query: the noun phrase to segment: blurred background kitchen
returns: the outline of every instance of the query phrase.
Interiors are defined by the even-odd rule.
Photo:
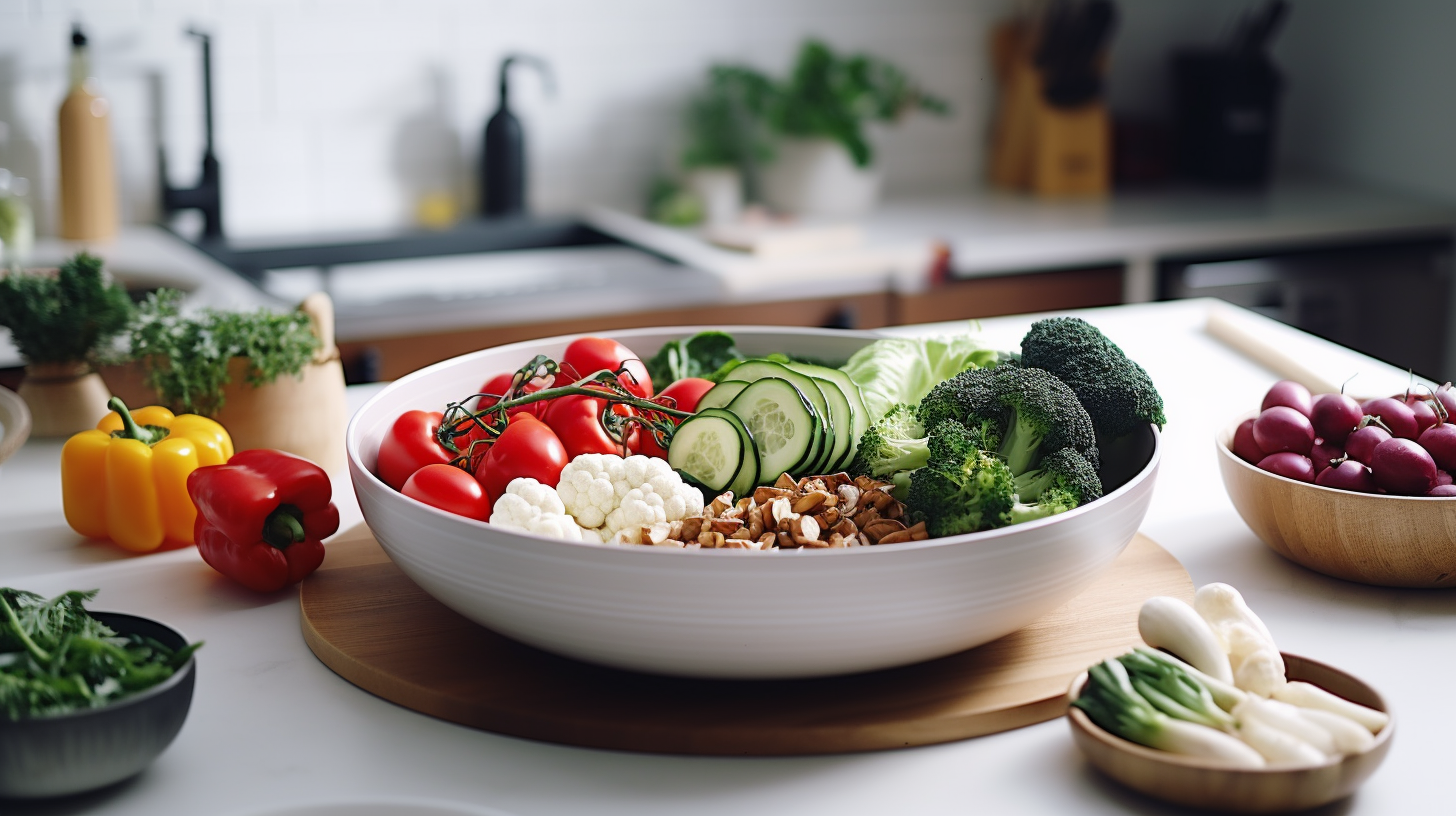
[[[1456,213],[1456,120],[1446,83],[1456,72],[1456,6],[1437,2],[1138,0],[1015,3],[1004,0],[700,0],[696,2],[261,0],[0,0],[0,201],[0,230],[11,265],[50,266],[82,247],[95,251],[138,298],[162,285],[184,289],[192,306],[288,308],[316,289],[333,296],[340,349],[352,382],[387,379],[468,350],[529,337],[636,325],[764,323],[859,328],[1205,295],[1220,296],[1443,381],[1456,375],[1450,260]],[[78,27],[111,153],[112,194],[103,183],[62,195],[59,111],[75,72],[73,26]],[[67,233],[61,214],[82,195],[116,212],[117,229]],[[0,337],[0,368],[18,378],[22,361]],[[486,132],[509,84],[509,114]]]

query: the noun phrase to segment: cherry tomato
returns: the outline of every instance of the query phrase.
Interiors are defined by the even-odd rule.
[[[484,488],[492,504],[503,494],[510,481],[516,478],[532,478],[553,488],[557,485],[561,471],[569,461],[566,450],[561,441],[547,425],[529,414],[521,413],[511,417],[508,425],[476,467],[475,476]]]
[[[694,412],[702,396],[716,384],[707,379],[690,377],[677,380],[661,391],[657,396],[662,397],[672,397],[676,402],[676,408],[683,411]]]
[[[458,467],[446,464],[430,464],[421,468],[409,477],[400,491],[405,495],[434,507],[469,518],[488,521],[491,511],[491,502],[480,483],[468,472]]]
[[[654,393],[652,383],[645,366],[635,353],[621,344],[607,338],[585,337],[574,341],[567,346],[561,363],[572,368],[579,377],[584,377],[603,369],[615,371],[625,366],[625,372],[618,381],[630,392],[639,397],[650,398]]]
[[[568,395],[551,400],[543,419],[562,442],[570,460],[583,453],[613,454],[622,455],[622,449],[607,433],[601,424],[600,417],[605,400],[581,395]],[[627,435],[628,453],[635,452],[640,435],[634,427]],[[613,407],[614,413],[623,416],[630,416],[636,413],[628,406],[618,404]]]
[[[400,415],[386,434],[379,448],[377,469],[379,478],[396,490],[400,490],[411,475],[426,464],[446,464],[453,458],[453,454],[437,442],[435,434],[443,419],[442,413],[419,410],[410,410]]]
[[[504,394],[510,386],[515,372],[504,372],[493,376],[481,386],[480,393],[491,394]],[[543,416],[550,401],[544,400],[507,410],[508,415],[524,412],[531,413],[539,418]],[[536,380],[526,382],[522,391],[527,394],[539,391],[546,384]],[[496,404],[498,400],[491,398],[483,398],[479,401],[478,409],[484,409]]]
[[[684,378],[674,382],[657,395],[661,397],[672,397],[675,401],[677,410],[695,411],[702,396],[715,385],[712,381],[700,378]],[[643,430],[640,435],[639,452],[645,455],[663,459],[667,458],[667,451],[657,444],[655,436]]]

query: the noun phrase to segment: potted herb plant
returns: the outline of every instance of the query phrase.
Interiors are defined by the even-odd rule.
[[[881,177],[874,165],[874,147],[866,127],[873,122],[893,122],[916,110],[944,116],[949,110],[945,102],[925,92],[896,66],[868,54],[838,55],[821,41],[806,40],[790,75],[766,101],[765,114],[770,128],[782,137],[777,146],[777,159],[764,175],[764,200],[776,209],[804,215],[849,216],[865,214],[877,202]]]
[[[772,156],[765,137],[761,115],[773,93],[773,82],[753,69],[737,66],[718,65],[709,69],[707,86],[690,101],[686,116],[687,144],[680,159],[687,175],[687,187],[699,198],[705,220],[712,225],[737,220],[745,195],[745,185],[749,200],[757,198],[757,167]]]
[[[333,305],[325,293],[310,295],[296,311],[280,313],[264,309],[246,313],[205,308],[194,314],[183,314],[179,291],[162,289],[142,303],[130,335],[131,355],[141,370],[146,392],[132,395],[137,401],[163,404],[173,410],[212,417],[227,429],[237,449],[268,448],[283,450],[308,458],[331,472],[344,465],[343,428],[347,420],[343,372],[333,340]]]
[[[112,340],[125,330],[134,315],[134,307],[124,288],[105,277],[102,259],[82,252],[55,269],[0,272],[0,325],[10,329],[13,341],[26,362],[25,376],[18,390],[32,416],[32,433],[38,437],[66,436],[93,427],[108,411],[106,404],[111,395],[94,367]]]

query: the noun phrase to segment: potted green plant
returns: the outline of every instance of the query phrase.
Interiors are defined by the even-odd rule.
[[[686,172],[686,187],[698,197],[706,221],[711,224],[733,221],[738,217],[745,195],[751,200],[756,199],[757,167],[772,156],[764,131],[762,115],[774,91],[772,80],[753,69],[740,66],[721,65],[710,67],[706,87],[690,100],[686,116],[687,143],[680,160]]]
[[[32,433],[38,437],[66,436],[93,427],[107,413],[108,389],[94,368],[113,339],[122,333],[133,319],[134,307],[125,289],[105,276],[102,259],[82,252],[56,269],[0,272],[0,325],[10,329],[12,339],[26,363],[25,375],[18,391],[32,414]]]
[[[141,401],[162,404],[173,410],[213,417],[228,430],[236,449],[273,448],[298,454],[333,472],[344,464],[342,429],[347,420],[343,371],[334,342],[332,302],[323,292],[309,296],[295,312],[277,312],[265,309],[248,312],[204,309],[188,315],[183,313],[180,292],[163,288],[142,303],[130,334],[130,354],[143,373],[146,393],[133,395]]]
[[[881,176],[874,166],[875,149],[866,127],[871,122],[893,122],[916,110],[944,116],[949,108],[942,100],[925,92],[899,68],[870,54],[840,55],[818,40],[804,42],[788,80],[778,84],[766,102],[764,113],[770,128],[781,137],[777,145],[777,159],[765,174],[763,192],[767,203],[779,210],[806,215],[845,216],[860,215],[872,208],[878,197]]]

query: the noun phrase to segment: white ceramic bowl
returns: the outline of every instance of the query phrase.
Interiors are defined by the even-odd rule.
[[[498,372],[517,369],[538,352],[557,359],[572,337],[559,337],[483,350],[436,364],[395,381],[354,414],[346,434],[350,472],[365,519],[385,551],[410,578],[451,609],[501,634],[555,653],[608,666],[671,675],[720,678],[789,678],[852,673],[914,663],[962,651],[1014,632],[1075,596],[1118,556],[1135,534],[1149,505],[1158,465],[1159,440],[1155,428],[1104,456],[1104,480],[1120,485],[1096,502],[1048,519],[981,533],[884,546],[834,550],[766,552],[619,547],[543,538],[511,531],[436,510],[393,491],[373,474],[379,442],[399,413],[412,409],[440,410]],[[822,359],[843,359],[877,337],[869,333],[763,327],[725,327],[749,355],[781,351]],[[608,334],[647,359],[669,340],[687,336],[697,328],[629,329]]]

